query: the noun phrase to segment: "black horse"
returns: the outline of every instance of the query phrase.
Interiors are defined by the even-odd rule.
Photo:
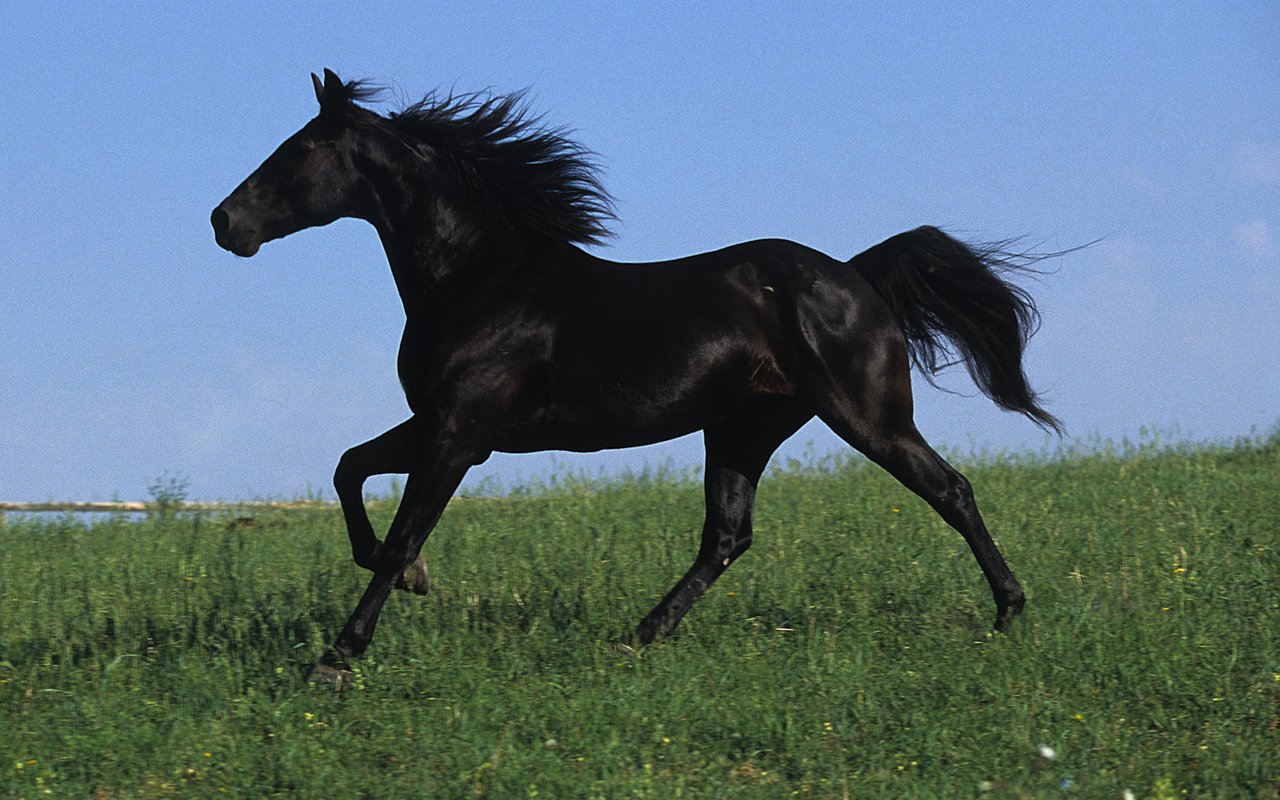
[[[932,375],[955,353],[990,400],[1055,430],[1059,423],[1040,406],[1023,373],[1022,352],[1038,318],[1031,297],[999,276],[1027,264],[997,247],[973,248],[930,226],[896,235],[844,263],[789,240],[760,240],[660,264],[621,264],[600,259],[575,246],[604,238],[614,207],[597,179],[590,153],[530,116],[521,95],[430,97],[386,117],[360,105],[377,91],[325,71],[323,80],[312,75],[321,113],[285,142],[211,213],[217,244],[239,256],[253,256],[262,243],[347,216],[367,220],[380,235],[407,317],[397,366],[412,415],[407,421],[344,454],[333,478],[348,527],[355,562],[375,574],[348,622],[313,674],[343,684],[349,659],[365,650],[392,586],[425,592],[427,576],[419,552],[465,472],[495,451],[596,450],[654,443],[702,429],[706,448],[706,517],[699,551],[689,571],[640,623],[629,641],[642,645],[669,631],[752,541],[751,515],[758,479],[775,449],[814,415],[923,499],[966,538],[994,594],[998,630],[1023,609],[1025,596],[984,526],[968,482],[929,446],[914,426],[909,363]],[[403,498],[384,542],[377,540],[362,502],[364,479],[383,473],[408,473]]]

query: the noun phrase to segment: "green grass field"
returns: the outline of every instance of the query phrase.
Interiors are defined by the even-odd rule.
[[[340,627],[364,587],[365,575],[351,564],[339,514],[331,510],[97,522],[7,520],[0,529],[0,795],[22,798],[304,797],[308,798],[1057,797],[1280,797],[1280,436],[1231,447],[1126,448],[1053,458],[990,458],[963,465],[993,531],[1031,600],[1009,636],[989,632],[995,607],[962,539],[884,473],[858,460],[777,471],[761,483],[755,545],[689,614],[677,635],[628,660],[610,649],[688,567],[701,523],[701,487],[693,478],[659,475],[607,482],[564,480],[504,497],[455,501],[426,547],[434,584],[428,597],[394,594],[351,690],[339,695],[306,684],[305,672]],[[384,500],[373,508],[383,526],[394,508]]]

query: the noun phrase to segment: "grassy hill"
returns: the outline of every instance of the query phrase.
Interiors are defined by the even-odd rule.
[[[660,474],[603,482],[567,479],[504,497],[455,501],[425,548],[434,583],[429,596],[393,595],[352,689],[339,697],[305,684],[305,670],[341,626],[364,586],[365,574],[350,564],[341,518],[335,510],[265,512],[250,518],[204,515],[99,522],[6,520],[0,534],[0,793],[16,797],[467,797],[1091,797],[1280,797],[1280,438],[1228,447],[1120,448],[1050,459],[994,457],[965,466],[991,529],[1030,597],[1027,611],[1008,636],[989,632],[994,608],[981,574],[960,537],[883,472],[858,460],[778,470],[761,484],[755,545],[690,613],[677,636],[627,660],[607,647],[663,595],[693,557],[702,515],[699,483]],[[382,500],[374,515],[384,527],[394,507]]]

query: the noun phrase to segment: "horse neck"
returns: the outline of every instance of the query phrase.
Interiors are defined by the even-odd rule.
[[[368,174],[370,204],[360,216],[372,224],[377,231],[407,314],[418,308],[437,287],[467,269],[483,236],[477,227],[462,213],[461,204],[447,200],[448,187],[443,191],[431,185],[439,180],[417,164],[388,162],[383,165],[387,174]]]
[[[516,264],[525,260],[532,246],[523,235],[503,229],[469,198],[449,171],[436,169],[430,159],[394,140],[371,141],[368,162],[373,165],[365,171],[368,204],[359,216],[370,222],[378,232],[407,315],[417,313],[447,285],[482,283],[498,280]]]
[[[434,282],[431,275],[423,268],[421,260],[414,255],[416,249],[413,244],[401,241],[394,231],[389,231],[381,226],[376,226],[406,315],[419,305]]]
[[[478,287],[498,281],[524,261],[528,251],[526,243],[512,237],[495,234],[477,220],[467,227],[468,235],[459,235],[453,220],[443,219],[449,211],[438,208],[407,218],[401,224],[393,226],[376,225],[407,317],[422,312],[435,300],[445,298],[466,287]]]

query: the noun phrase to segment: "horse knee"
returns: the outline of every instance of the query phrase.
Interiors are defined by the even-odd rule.
[[[403,573],[412,568],[418,562],[420,546],[416,547],[411,543],[400,539],[389,538],[382,544],[378,553],[379,562],[377,566],[378,570],[390,573]]]
[[[351,491],[360,491],[366,476],[360,469],[352,450],[347,450],[340,459],[333,474],[333,484],[337,493],[341,496]]]

